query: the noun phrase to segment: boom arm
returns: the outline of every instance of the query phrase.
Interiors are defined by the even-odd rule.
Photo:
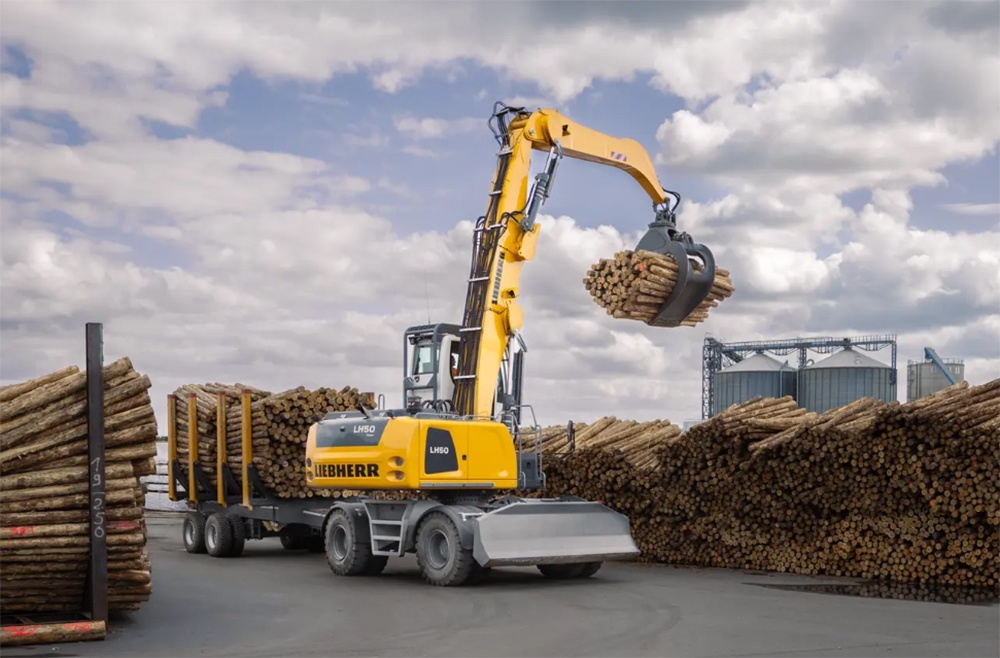
[[[710,287],[715,272],[710,252],[699,245],[691,245],[689,237],[675,232],[673,208],[659,208],[671,194],[660,185],[648,152],[634,139],[612,137],[572,121],[553,109],[542,109],[529,113],[522,108],[504,107],[493,115],[499,129],[494,132],[501,147],[485,215],[479,218],[473,236],[473,254],[462,326],[454,405],[459,414],[492,417],[496,383],[508,342],[522,327],[523,312],[517,302],[522,264],[534,257],[540,230],[534,218],[549,194],[558,164],[563,156],[618,168],[630,174],[649,195],[656,210],[656,218],[638,247],[671,254],[686,267],[692,248],[706,259],[706,267],[698,274],[707,276],[708,286],[694,302],[696,306]],[[530,191],[528,183],[532,150],[549,151],[549,160]],[[662,326],[674,326],[690,312],[689,307],[678,317],[668,317],[677,302],[669,299],[664,306]],[[677,293],[685,286],[678,280]]]

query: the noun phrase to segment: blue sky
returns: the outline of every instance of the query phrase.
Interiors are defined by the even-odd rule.
[[[662,185],[683,195],[679,224],[715,250],[740,291],[702,328],[670,335],[604,317],[578,284],[588,264],[621,248],[652,219],[649,199],[624,171],[564,160],[542,221],[546,244],[523,278],[529,340],[537,345],[534,390],[556,418],[593,413],[600,399],[634,417],[691,417],[700,407],[700,347],[706,331],[726,340],[878,332],[899,333],[903,363],[932,342],[944,357],[969,357],[969,380],[997,377],[1000,322],[998,285],[1000,197],[997,32],[973,12],[943,16],[935,4],[910,7],[885,24],[886,5],[808,4],[787,8],[785,21],[774,21],[771,4],[593,5],[572,20],[546,26],[526,43],[517,27],[550,16],[551,7],[523,2],[511,8],[511,31],[497,36],[485,27],[487,8],[447,3],[408,15],[403,5],[380,17],[370,6],[324,4],[205,5],[166,12],[161,6],[6,4],[3,9],[3,272],[3,380],[18,380],[77,360],[75,321],[104,317],[119,333],[122,349],[140,350],[160,396],[181,382],[266,379],[273,388],[326,381],[331,367],[352,368],[366,385],[396,393],[399,330],[433,312],[450,319],[460,311],[471,244],[462,227],[484,211],[497,147],[487,123],[495,101],[519,98],[556,108],[593,129],[638,140],[656,158]],[[955,72],[944,95],[926,95],[919,80],[936,80],[942,67]],[[417,127],[443,119],[450,133],[420,137]],[[436,39],[408,41],[434,26]]]

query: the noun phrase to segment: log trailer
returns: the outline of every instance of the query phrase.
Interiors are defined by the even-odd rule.
[[[218,439],[217,483],[213,484],[198,463],[196,425],[190,422],[190,453],[186,465],[177,460],[174,424],[170,418],[170,499],[188,499],[194,508],[184,518],[183,539],[186,550],[220,557],[240,555],[246,540],[279,535],[285,547],[325,552],[330,569],[340,576],[381,574],[389,558],[415,553],[424,580],[436,586],[455,586],[478,581],[494,566],[535,566],[545,577],[562,579],[594,576],[604,561],[637,556],[628,518],[602,504],[577,497],[539,498],[519,496],[516,492],[544,491],[540,429],[531,406],[521,402],[525,347],[521,332],[523,313],[517,301],[521,266],[534,257],[541,228],[535,217],[551,191],[558,164],[565,156],[625,170],[653,200],[654,219],[635,248],[671,255],[678,265],[678,280],[651,326],[675,327],[708,296],[716,271],[711,251],[676,229],[675,212],[680,196],[660,186],[649,155],[636,140],[612,137],[576,123],[551,108],[531,112],[497,103],[489,124],[500,147],[486,213],[478,219],[473,234],[473,253],[462,324],[441,323],[411,327],[404,334],[403,409],[374,408],[330,413],[309,428],[305,451],[305,476],[308,487],[369,492],[350,498],[279,499],[266,490],[252,463],[249,394],[244,394],[242,462],[238,479],[226,462],[224,433]],[[546,151],[549,159],[528,190],[532,151]],[[403,492],[403,499],[388,499],[378,492]],[[195,417],[194,399],[190,399],[189,418]]]

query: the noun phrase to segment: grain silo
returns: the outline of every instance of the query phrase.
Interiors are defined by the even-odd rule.
[[[931,358],[922,361],[910,360],[907,365],[907,401],[910,402],[927,396],[952,385],[941,368]],[[953,382],[961,382],[965,379],[964,361],[960,359],[939,359],[940,364],[949,374]]]
[[[819,362],[805,367],[800,373],[798,403],[801,407],[820,413],[849,404],[861,398],[870,397],[890,402],[896,399],[892,367],[848,347]]]
[[[758,353],[721,370],[716,376],[713,415],[717,414],[734,404],[738,404],[758,396],[765,397],[782,397],[786,395],[795,396],[797,375],[796,369],[762,353]]]

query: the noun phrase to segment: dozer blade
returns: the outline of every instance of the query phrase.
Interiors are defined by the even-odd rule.
[[[474,557],[483,567],[595,562],[632,557],[640,553],[631,536],[629,521],[627,517],[599,503],[587,501],[524,499],[489,512],[478,518],[474,541]]]
[[[644,250],[669,256],[678,264],[678,278],[671,292],[663,302],[656,317],[646,323],[651,326],[662,327],[677,327],[696,308],[705,300],[713,287],[716,267],[713,255],[709,249],[703,245],[694,243],[687,234],[677,233],[672,219],[659,219],[650,224],[647,232],[636,246],[635,251]],[[691,266],[690,257],[700,259],[702,266],[698,271]]]

